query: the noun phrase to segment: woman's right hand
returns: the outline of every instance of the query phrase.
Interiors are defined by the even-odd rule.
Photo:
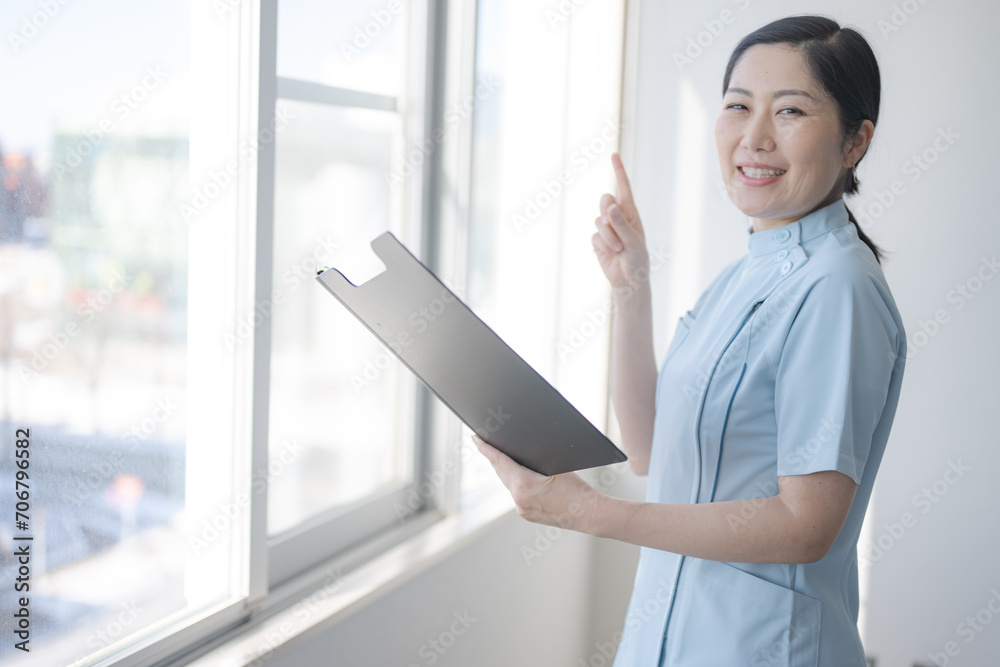
[[[642,224],[635,206],[628,179],[619,155],[615,152],[611,157],[616,177],[619,196],[618,200],[610,194],[604,194],[600,201],[600,215],[594,220],[598,231],[592,237],[593,248],[603,272],[614,290],[631,285],[635,280],[648,280],[649,260]]]

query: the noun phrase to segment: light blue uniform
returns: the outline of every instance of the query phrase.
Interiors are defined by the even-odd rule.
[[[724,667],[778,665],[793,667],[865,667],[857,626],[858,600],[857,540],[897,405],[906,355],[905,330],[882,271],[849,219],[842,199],[787,226],[752,233],[748,228],[748,254],[728,265],[679,322],[656,382],[656,412],[647,493],[648,502],[681,503],[745,500],[728,519],[734,528],[753,523],[756,506],[752,500],[778,494],[777,477],[836,469],[859,484],[847,521],[828,554],[818,562],[806,564],[732,563],[699,559],[643,547],[616,667]]]

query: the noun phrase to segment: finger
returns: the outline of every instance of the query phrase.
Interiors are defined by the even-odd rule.
[[[625,247],[633,248],[642,247],[645,243],[643,235],[638,229],[639,223],[636,218],[626,219],[624,211],[617,205],[611,205],[607,216],[610,228],[614,231],[617,237]]]
[[[626,173],[619,154],[614,152],[611,157],[615,173],[618,189],[618,200],[627,219],[631,221],[638,217],[628,177]]]
[[[601,237],[600,234],[595,232],[591,239],[594,252],[598,254],[599,257],[603,255],[610,256],[615,254],[607,245]]]
[[[599,208],[601,215],[607,214],[608,207],[612,204],[616,203],[616,200],[614,196],[610,194],[603,194],[600,200]]]
[[[474,434],[472,438],[478,450],[485,456],[497,473],[503,483],[507,485],[506,471],[507,467],[505,459],[516,466],[516,464],[499,450],[490,445]]]
[[[617,254],[607,246],[601,238],[599,234],[595,233],[592,237],[592,247],[599,264],[603,267],[607,265]]]
[[[619,252],[624,248],[624,244],[612,225],[610,218],[600,217],[595,219],[595,225],[598,231],[598,234],[610,252]]]
[[[502,452],[488,444],[477,436],[473,435],[474,440],[481,453],[489,460],[503,483],[510,489],[513,481],[519,478],[526,482],[534,478],[545,479],[545,476],[522,466]]]
[[[495,462],[500,452],[480,438],[476,434],[472,434],[472,439],[477,448],[489,461],[489,462],[495,466]]]
[[[485,442],[473,433],[472,438],[477,448],[489,462],[503,485],[510,491],[512,487],[498,466],[500,460],[501,452]]]

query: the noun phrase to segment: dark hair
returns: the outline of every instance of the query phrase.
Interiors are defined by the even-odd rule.
[[[725,71],[722,90],[724,96],[728,89],[733,69],[746,50],[757,44],[787,44],[802,50],[814,78],[836,103],[839,118],[845,141],[856,134],[865,119],[877,124],[880,101],[880,72],[874,53],[862,35],[851,28],[842,28],[835,20],[820,16],[794,16],[777,20],[758,29],[742,39],[731,55]],[[848,208],[849,219],[856,226],[859,237],[872,251],[880,263],[884,253],[864,233]],[[855,180],[855,166],[848,169],[844,177],[843,195],[855,194],[858,190]]]

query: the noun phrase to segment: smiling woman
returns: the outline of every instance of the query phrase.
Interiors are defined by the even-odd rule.
[[[880,74],[873,52],[860,34],[850,29],[840,30],[833,21],[819,17],[802,17],[828,36],[804,41],[792,23],[775,22],[748,36],[734,49],[723,79],[723,108],[716,125],[716,140],[723,180],[734,203],[750,215],[734,198],[748,193],[733,186],[735,175],[743,185],[763,187],[775,182],[753,168],[770,171],[773,167],[751,161],[732,164],[748,122],[752,131],[771,132],[778,136],[743,137],[751,142],[759,138],[769,142],[781,138],[781,152],[786,160],[796,160],[796,172],[783,185],[785,194],[798,185],[800,194],[785,206],[806,206],[808,194],[834,178],[833,186],[825,199],[811,210],[816,210],[844,195],[856,194],[860,183],[855,169],[869,146],[879,114]],[[859,236],[880,260],[882,252],[864,235],[850,211],[848,217],[858,230]],[[768,83],[779,79],[791,85],[777,90],[766,90]],[[841,76],[841,70],[850,71],[851,77]],[[773,189],[767,189],[766,196],[774,195]],[[777,171],[787,172],[787,165]]]
[[[635,472],[649,475],[646,502],[625,501],[599,493],[574,474],[544,477],[521,467],[484,442],[477,441],[526,519],[643,546],[616,666],[771,665],[861,667],[866,663],[858,631],[858,536],[897,406],[906,356],[905,330],[880,265],[878,249],[863,235],[842,200],[858,186],[853,170],[871,142],[879,104],[879,66],[861,35],[822,17],[800,16],[775,21],[744,38],[732,53],[724,78],[724,99],[715,130],[721,173],[731,200],[749,219],[747,254],[728,264],[680,321],[658,375],[654,361],[649,284],[641,279],[650,265],[643,228],[621,160],[612,156],[620,196],[603,195],[592,243],[602,270],[614,289],[612,395],[626,453]]]

